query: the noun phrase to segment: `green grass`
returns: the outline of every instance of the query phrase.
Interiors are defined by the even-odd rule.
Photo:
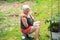
[[[41,21],[41,20],[50,19],[51,18],[51,1],[48,0],[42,0],[38,2],[37,5],[35,5],[32,7],[32,11],[35,11],[36,10],[37,11],[37,16],[36,19]],[[47,24],[42,23],[40,27],[40,35],[41,35],[41,38],[40,38],[41,40],[49,40],[50,38],[47,37],[48,34],[50,36],[50,31],[48,31],[48,27],[49,27],[50,23],[47,23]],[[58,10],[57,9],[59,8],[57,7],[57,1],[56,0],[52,0],[53,4],[54,7],[52,9],[54,9],[52,10],[54,12],[52,13],[53,15],[52,16],[55,18],[58,12]],[[36,9],[37,9],[37,10]]]
[[[17,26],[14,28],[13,29],[11,32],[10,30],[4,31],[0,33],[0,40],[21,40],[21,34],[20,30],[19,32],[20,28],[21,27]]]
[[[2,32],[0,32],[0,40],[21,40],[21,32],[20,32],[20,26],[19,26],[20,24],[18,24],[18,26],[12,26],[13,23],[18,23],[19,22],[19,20],[14,20],[12,18],[14,18],[14,17],[7,17],[7,19],[4,18],[7,14],[11,14],[12,13],[14,15],[14,14],[20,15],[21,12],[20,12],[21,10],[19,8],[13,8],[0,12],[0,17],[2,17],[2,18],[0,18],[0,19],[2,23],[5,23],[3,21],[6,20],[6,23],[7,23],[7,27],[13,27],[13,29],[10,31],[10,30],[2,31]],[[36,10],[37,11],[37,17],[36,17],[37,21],[43,21],[44,20],[45,21],[46,19],[50,19],[51,16],[51,1],[48,0],[29,0],[37,3],[37,4],[31,7],[31,10],[34,11]],[[40,37],[41,40],[48,40],[48,39],[51,39],[47,37],[47,35],[50,36],[50,31],[48,31],[48,27],[49,27],[50,23],[47,23],[45,24],[45,22],[41,23],[41,25],[40,25],[40,35],[42,35]],[[56,0],[53,0],[53,5],[56,6],[53,8],[53,13],[54,14],[53,17],[56,17],[56,13],[58,13],[58,9],[57,8],[59,7],[57,6],[57,1]],[[19,0],[19,2],[22,2],[22,3],[25,2],[25,0],[22,0],[21,1]],[[10,0],[10,1],[8,0],[9,2],[13,2],[13,0]],[[14,11],[15,13],[13,13]],[[32,15],[33,15],[33,12]],[[37,10],[36,9],[37,9]],[[4,25],[4,24],[3,25]]]
[[[5,0],[10,3],[17,1],[15,0]]]

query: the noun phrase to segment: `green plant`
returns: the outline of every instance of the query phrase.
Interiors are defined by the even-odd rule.
[[[15,2],[17,0],[6,0],[7,2],[12,3],[10,2]]]
[[[0,17],[5,17],[6,15],[4,12],[0,12]]]
[[[0,23],[3,23],[5,19],[6,18],[1,17],[3,18],[0,18]]]
[[[45,20],[45,21],[50,23],[49,27],[48,27],[51,32],[60,32],[60,16],[57,17],[56,15],[56,18],[48,20]]]
[[[18,0],[18,2],[22,3],[26,1],[27,0]]]

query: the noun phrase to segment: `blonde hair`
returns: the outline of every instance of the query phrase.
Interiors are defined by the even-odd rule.
[[[28,7],[30,9],[29,5],[23,5],[22,7],[23,13]]]

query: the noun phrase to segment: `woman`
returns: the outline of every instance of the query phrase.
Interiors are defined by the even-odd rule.
[[[21,32],[27,34],[29,34],[35,32],[36,40],[39,40],[39,25],[38,27],[36,26],[37,27],[33,26],[33,21],[34,23],[35,19],[34,20],[30,14],[30,7],[28,5],[24,5],[22,6],[23,14],[21,16]],[[35,14],[34,17],[36,16]]]

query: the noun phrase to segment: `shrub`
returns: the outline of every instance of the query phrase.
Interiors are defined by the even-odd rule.
[[[58,18],[54,18],[56,19],[52,21],[49,27],[50,29],[50,31],[55,32],[60,32],[60,17],[56,17]]]
[[[27,0],[18,0],[18,2],[22,3],[26,1]]]
[[[15,1],[17,0],[5,0],[10,3]]]

